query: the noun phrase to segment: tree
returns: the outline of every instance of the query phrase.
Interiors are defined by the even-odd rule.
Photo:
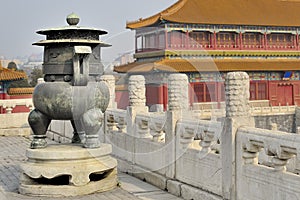
[[[7,68],[12,70],[17,71],[18,69],[18,68],[15,62],[9,62]]]
[[[9,88],[20,88],[31,87],[28,82],[28,79],[21,79],[23,80],[14,81],[10,83]]]
[[[43,73],[41,69],[37,67],[34,67],[33,71],[31,72],[30,79],[31,77],[30,85],[33,87],[35,87],[37,83],[37,81],[39,78],[43,78]]]
[[[28,79],[27,78],[25,79],[14,81],[9,84],[9,88],[18,88],[31,87],[28,82]],[[11,61],[8,65],[7,69],[8,67],[8,69],[20,72],[24,72],[23,70],[19,70],[17,67],[16,63],[12,62]]]

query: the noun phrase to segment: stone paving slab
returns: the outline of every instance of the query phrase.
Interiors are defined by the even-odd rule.
[[[120,185],[121,186],[111,191],[76,197],[51,198],[43,197],[32,197],[18,194],[18,187],[19,183],[20,171],[19,164],[26,160],[25,153],[30,144],[30,139],[23,137],[0,137],[0,200],[56,200],[60,199],[73,200],[100,200],[128,200],[130,199],[135,200],[142,199],[147,200],[180,199],[154,186],[126,174],[122,173],[118,174]],[[49,143],[53,143],[51,140]]]
[[[156,187],[138,179],[131,176],[123,173],[124,174],[119,174],[118,178],[121,183],[121,187],[131,193],[140,193],[157,191],[161,191],[160,189]]]
[[[160,189],[141,180],[133,177],[126,174],[121,174],[120,173],[119,178],[121,184],[121,188],[133,194],[141,199],[148,200],[152,200],[156,199],[163,200],[168,200],[170,199],[175,200],[179,200],[182,198],[179,198],[167,192]]]

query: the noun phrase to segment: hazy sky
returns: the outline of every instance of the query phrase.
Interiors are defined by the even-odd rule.
[[[101,39],[108,43],[112,44],[113,46],[103,51],[102,54],[104,61],[109,61],[120,53],[134,50],[133,32],[125,28],[127,21],[131,21],[150,16],[168,7],[178,0],[72,0],[1,0],[0,21],[0,55],[5,56],[9,58],[19,56],[31,55],[33,53],[39,53],[43,51],[43,47],[33,46],[31,44],[45,38],[41,35],[36,34],[37,30],[48,28],[66,26],[67,24],[65,20],[66,16],[73,12],[79,15],[81,19],[79,25],[82,26],[93,27],[106,30],[110,33]]]

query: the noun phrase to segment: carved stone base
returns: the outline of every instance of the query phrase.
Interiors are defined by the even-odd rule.
[[[102,192],[110,190],[117,186],[117,171],[116,169],[117,163],[116,159],[112,158],[110,154],[112,150],[110,144],[101,144],[101,148],[90,149],[82,148],[82,145],[50,145],[43,149],[28,149],[26,153],[28,160],[21,165],[22,172],[20,180],[19,192],[26,195],[55,197],[84,195],[96,192]]]

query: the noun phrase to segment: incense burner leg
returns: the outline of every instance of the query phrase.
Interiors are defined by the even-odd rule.
[[[79,144],[83,142],[82,139],[84,136],[85,135],[84,126],[81,119],[77,120],[71,120],[71,123],[74,131],[73,134],[72,143]]]
[[[82,119],[85,129],[86,135],[86,139],[84,143],[84,147],[87,148],[96,148],[100,147],[100,144],[99,137],[98,133],[102,125],[103,119],[103,114],[101,110],[96,108],[94,109],[88,110],[83,116],[83,121]]]
[[[46,137],[46,133],[49,125],[51,121],[49,118],[38,110],[36,109],[35,109],[29,114],[28,121],[30,126],[33,132],[33,140],[31,143],[30,148],[33,149],[45,148],[47,146]]]

